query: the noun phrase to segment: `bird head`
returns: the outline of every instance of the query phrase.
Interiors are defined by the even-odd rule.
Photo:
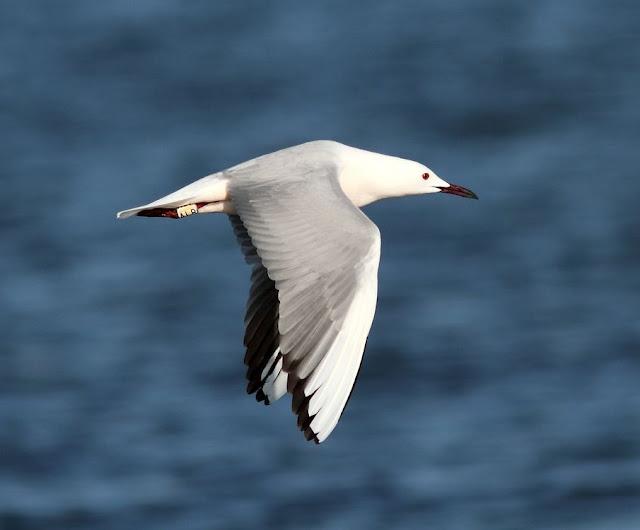
[[[472,191],[459,185],[446,182],[428,167],[421,164],[417,164],[419,167],[412,169],[410,178],[416,181],[411,187],[416,192],[410,194],[443,193],[455,195],[466,198],[478,199],[478,196]],[[421,184],[416,177],[416,176],[417,174],[422,181]]]
[[[477,195],[470,190],[459,185],[450,183],[441,178],[435,171],[420,163],[406,159],[365,151],[349,147],[347,162],[343,165],[344,169],[341,176],[341,184],[346,193],[356,205],[362,206],[381,199],[395,197],[433,193],[444,193],[467,198],[478,199]]]

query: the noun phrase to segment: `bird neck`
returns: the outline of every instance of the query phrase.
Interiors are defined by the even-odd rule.
[[[349,151],[342,157],[339,175],[340,185],[347,196],[356,206],[360,207],[382,199],[407,195],[412,193],[403,188],[402,182],[406,178],[414,179],[419,173],[419,164],[412,161],[390,156],[349,147]]]

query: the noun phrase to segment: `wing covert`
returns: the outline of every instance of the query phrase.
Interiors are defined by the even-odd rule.
[[[251,291],[247,306],[245,342],[250,392],[258,391],[258,400],[264,395],[267,402],[281,396],[286,388],[293,396],[293,409],[306,438],[321,442],[331,433],[344,409],[357,375],[375,310],[377,295],[377,274],[380,251],[379,230],[345,195],[339,185],[336,168],[302,163],[292,172],[291,167],[286,168],[289,176],[282,178],[282,169],[276,157],[246,171],[240,169],[230,177],[229,192],[237,215],[229,216],[246,259],[253,266]]]

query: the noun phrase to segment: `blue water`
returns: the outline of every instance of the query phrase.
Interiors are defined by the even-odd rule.
[[[638,2],[555,1],[345,2],[279,2],[0,2],[0,85],[2,206],[0,210],[0,529],[268,529],[629,530],[640,529],[640,178],[640,51]],[[268,409],[244,394],[242,319],[249,274],[224,217],[200,216],[177,222],[161,219],[114,220],[114,213],[169,192],[205,174],[284,146],[329,137],[352,145],[423,161],[446,179],[473,188],[481,201],[432,196],[390,201],[366,209],[383,234],[379,305],[357,387],[337,429],[324,445],[304,443],[285,399]]]

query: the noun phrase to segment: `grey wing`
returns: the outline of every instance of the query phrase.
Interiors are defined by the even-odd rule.
[[[335,170],[300,166],[295,176],[281,178],[276,170],[268,169],[237,174],[230,181],[229,190],[237,215],[230,218],[248,263],[253,265],[251,290],[245,321],[246,362],[248,367],[249,391],[258,391],[257,398],[274,401],[288,390],[293,396],[293,410],[298,416],[298,423],[306,438],[321,442],[331,433],[344,409],[356,378],[375,310],[377,295],[377,273],[380,251],[379,229],[342,193]]]

